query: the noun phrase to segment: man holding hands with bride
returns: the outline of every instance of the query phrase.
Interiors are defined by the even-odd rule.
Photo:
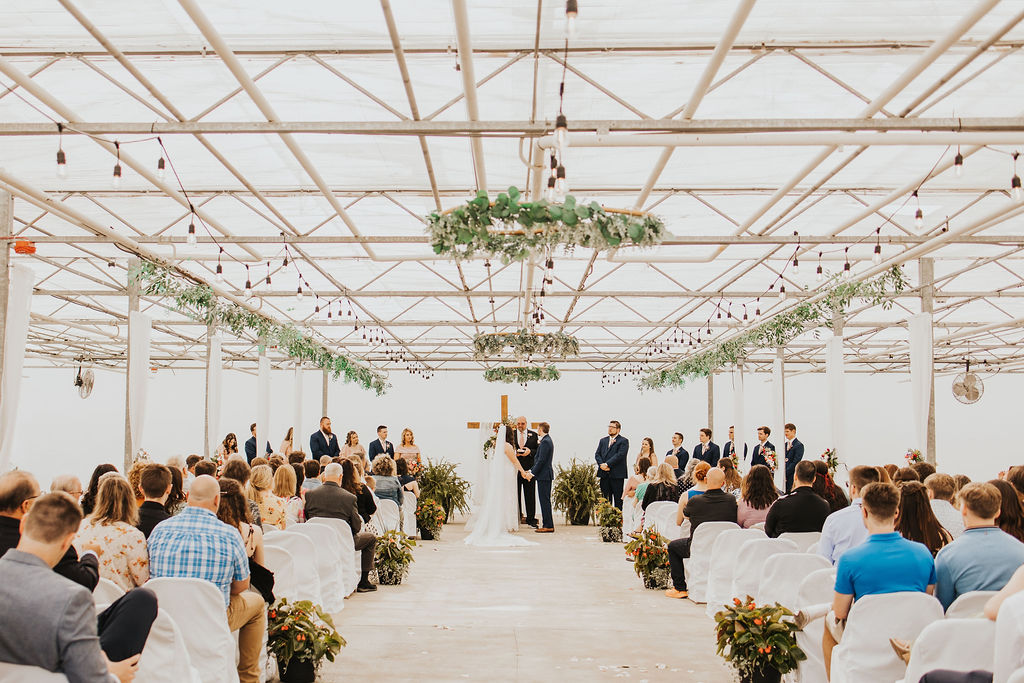
[[[551,500],[551,490],[553,478],[553,442],[549,436],[550,426],[547,422],[541,422],[538,426],[540,437],[533,466],[529,474],[530,479],[536,480],[537,491],[542,515],[541,526],[534,531],[538,533],[554,533]]]

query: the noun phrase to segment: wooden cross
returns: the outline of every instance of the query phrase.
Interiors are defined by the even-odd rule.
[[[492,429],[504,423],[508,420],[508,395],[501,395],[500,400],[501,418],[501,422],[492,423]],[[481,424],[480,422],[467,422],[467,429],[475,430],[480,428]],[[530,423],[530,428],[536,431],[539,423],[535,422]]]

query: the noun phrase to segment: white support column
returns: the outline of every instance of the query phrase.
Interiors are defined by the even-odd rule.
[[[0,247],[0,385],[1,387],[4,368],[6,329],[10,284],[10,250],[11,246],[9,238],[13,233],[13,196],[5,190],[0,190],[0,239],[3,243]]]
[[[130,415],[131,393],[131,385],[129,369],[132,343],[132,327],[129,323],[128,328],[125,358],[125,430],[123,474],[127,475],[134,458],[132,442],[131,419]],[[128,308],[129,315],[140,310],[140,290],[138,282],[129,276],[127,282]],[[129,272],[140,266],[140,260],[134,257],[129,260]]]
[[[325,368],[322,373],[322,403],[321,416],[328,416],[328,385],[329,381],[328,372]],[[319,423],[319,417],[318,419],[318,425]]]
[[[921,313],[934,313],[934,260],[930,258],[920,258],[919,263],[919,278],[921,289]],[[936,432],[935,409],[934,357],[928,362],[929,370],[930,399],[929,399],[927,425],[927,443],[925,455],[925,460],[934,465],[936,461]]]
[[[708,413],[707,427],[714,432],[714,373],[712,372],[708,374],[707,381],[707,391]]]
[[[785,386],[784,353],[783,347],[776,347],[776,357],[773,363],[773,394],[772,401],[773,433],[777,434],[774,442],[776,446],[776,468],[774,477],[777,489],[785,490],[785,467],[784,430],[783,426],[785,422]]]
[[[204,421],[204,440],[203,453],[204,457],[208,458],[212,455],[211,450],[212,443],[214,436],[211,431],[214,426],[211,423],[210,417],[211,413],[211,374],[213,342],[216,329],[214,325],[208,323],[206,341],[206,363],[205,380]]]

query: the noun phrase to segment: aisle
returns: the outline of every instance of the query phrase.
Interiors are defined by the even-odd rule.
[[[577,681],[621,679],[715,683],[732,680],[714,651],[712,623],[692,602],[667,600],[660,592],[644,590],[618,546],[600,543],[595,527],[558,527],[553,535],[526,534],[541,545],[525,548],[488,550],[464,546],[463,524],[445,526],[443,541],[420,544],[408,583],[398,587],[381,587],[376,594],[351,596],[337,624],[348,644],[340,659],[322,670],[322,680],[337,683],[361,677],[370,680],[493,680],[510,681],[568,680]]]

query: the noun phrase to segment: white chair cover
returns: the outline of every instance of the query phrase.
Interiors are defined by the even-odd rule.
[[[984,618],[984,609],[985,605],[988,601],[998,591],[972,591],[963,594],[956,598],[946,611],[946,618]]]
[[[644,528],[653,528],[664,535],[663,529],[665,528],[667,519],[666,512],[670,511],[674,515],[679,505],[670,501],[658,501],[650,504],[644,512]]]
[[[101,605],[109,605],[126,594],[117,584],[108,579],[101,577],[93,592],[94,604],[98,606]]]
[[[405,491],[403,495],[402,514],[402,529],[405,534],[411,537],[415,536],[417,527],[416,522],[416,511],[418,500],[411,492]]]
[[[903,683],[918,683],[923,674],[938,669],[944,669],[965,672],[975,670],[993,671],[994,661],[994,643],[996,624],[985,618],[946,618],[927,625],[913,643],[910,660]]]
[[[238,683],[238,676],[236,666],[237,647],[228,626],[226,609],[221,591],[211,583],[200,579],[164,577],[149,580],[145,585],[156,593],[161,609],[169,614],[184,637],[185,647],[192,663],[198,671],[200,680],[204,683]]]
[[[634,518],[634,507],[630,498],[623,498],[623,508],[622,506],[623,520],[622,526],[623,536],[626,537],[636,529],[636,521]]]
[[[343,560],[346,564],[346,595],[351,594],[356,588],[360,578],[360,563],[354,548],[354,539],[351,528],[347,521],[333,518],[314,517],[306,523],[315,523],[329,526],[338,534],[343,552]],[[346,549],[351,551],[345,554]]]
[[[762,568],[756,599],[757,605],[778,603],[788,608],[795,613],[799,609],[798,602],[799,589],[803,580],[814,571],[831,568],[831,563],[823,557],[802,552],[777,554],[767,558]]]
[[[705,522],[700,524],[692,537],[690,549],[690,556],[684,561],[684,567],[689,599],[697,603],[706,603],[708,580],[712,550],[716,539],[719,534],[731,530],[740,529],[737,524],[730,522]]]
[[[914,642],[927,625],[943,618],[941,603],[933,596],[917,592],[899,592],[897,593],[864,596],[855,602],[850,612],[841,642],[832,650],[831,671],[831,683],[874,683],[899,680],[906,674],[906,665],[895,653],[889,642],[892,638]]]
[[[396,530],[400,530],[400,510],[398,504],[391,500],[385,499],[378,499],[377,503],[378,507],[376,512],[371,519],[374,524],[382,534],[387,531]]]
[[[808,657],[800,663],[794,677],[794,683],[820,683],[826,680],[822,643],[824,627],[824,620],[819,618],[806,625],[802,631],[797,632],[797,644]],[[805,577],[799,586],[796,603],[800,610],[811,606],[826,604],[830,605],[833,599],[836,570],[830,566],[815,571]]]
[[[306,536],[286,531],[269,533],[264,536],[265,547],[269,545],[275,546],[285,549],[292,555],[295,572],[295,579],[298,585],[297,596],[303,600],[308,600],[317,605],[323,605],[317,562],[316,550],[311,540]]]
[[[274,597],[278,599],[283,598],[294,601],[299,599],[298,594],[299,588],[297,580],[294,559],[290,553],[282,547],[264,544],[264,564],[266,568],[274,573]]]
[[[192,664],[182,633],[167,609],[159,608],[157,617],[152,626],[140,659],[137,680],[147,683],[203,683],[199,672]]]
[[[995,641],[995,658],[993,683],[1005,683],[1024,666],[1024,593],[1018,593],[1006,599],[1000,607],[997,618]]]
[[[811,552],[811,548],[817,545],[821,536],[821,532],[787,532],[777,536],[780,538],[790,540],[797,544],[798,552],[806,553]]]
[[[0,683],[68,683],[67,677],[61,673],[54,673],[38,667],[0,662]]]
[[[1024,683],[1024,668],[1021,668],[1011,674],[1005,683]]]
[[[762,531],[764,531],[766,524],[765,522],[758,522],[748,528],[758,529]]]
[[[300,534],[310,539],[314,546],[317,571],[320,579],[321,596],[323,600],[322,607],[331,614],[344,610],[345,592],[344,568],[341,549],[337,534],[331,529],[323,525],[296,524],[286,532]]]
[[[730,602],[732,597],[731,586],[740,548],[747,540],[767,538],[762,530],[734,528],[726,530],[717,536],[712,547],[708,578],[706,615],[713,618],[722,606]]]
[[[750,539],[740,547],[737,566],[733,574],[733,579],[730,597],[745,599],[748,595],[756,598],[764,565],[768,558],[777,554],[798,552],[795,542],[779,538]]]

